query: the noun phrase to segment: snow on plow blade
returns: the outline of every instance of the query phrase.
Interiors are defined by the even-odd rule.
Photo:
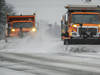
[[[64,41],[64,45],[100,45],[100,39],[65,39]]]

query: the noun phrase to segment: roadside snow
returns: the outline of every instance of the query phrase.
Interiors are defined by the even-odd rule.
[[[0,50],[4,49],[6,45],[5,40],[0,40]]]
[[[17,71],[5,68],[0,68],[0,74],[3,75],[34,75],[36,74],[32,74],[24,72],[20,71],[22,72],[18,71]]]

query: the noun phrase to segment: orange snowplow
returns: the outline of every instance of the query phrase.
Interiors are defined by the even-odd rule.
[[[33,32],[33,33],[37,31],[35,23],[35,14],[33,15],[21,15],[11,16],[7,15],[7,34],[5,35],[10,36],[19,36],[21,32],[22,33]]]
[[[66,6],[67,10],[68,10],[67,14],[64,14],[61,21],[61,37],[64,42],[64,45],[72,44],[76,45],[74,44],[94,44],[92,45],[100,44],[100,6],[96,5],[98,6],[88,5],[82,5],[84,6],[80,5],[82,6],[74,5],[68,5],[70,6]]]

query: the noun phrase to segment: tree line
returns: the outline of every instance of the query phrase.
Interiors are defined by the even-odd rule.
[[[10,4],[6,3],[6,1],[4,0],[0,0],[0,39],[3,39],[5,36],[5,28],[6,30],[5,26],[6,28],[7,15],[7,14],[11,15],[15,15],[14,7]]]

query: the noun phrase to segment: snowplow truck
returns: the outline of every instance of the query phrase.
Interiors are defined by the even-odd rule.
[[[19,36],[23,33],[32,32],[33,33],[37,31],[35,23],[35,13],[32,15],[19,15],[11,16],[7,15],[7,31],[6,36],[9,36],[7,37],[12,36]]]
[[[69,5],[65,7],[67,9],[67,13],[62,16],[61,25],[61,38],[64,42],[64,45],[75,45],[79,44],[79,45],[83,44],[98,45],[100,44],[100,6],[98,5]]]

